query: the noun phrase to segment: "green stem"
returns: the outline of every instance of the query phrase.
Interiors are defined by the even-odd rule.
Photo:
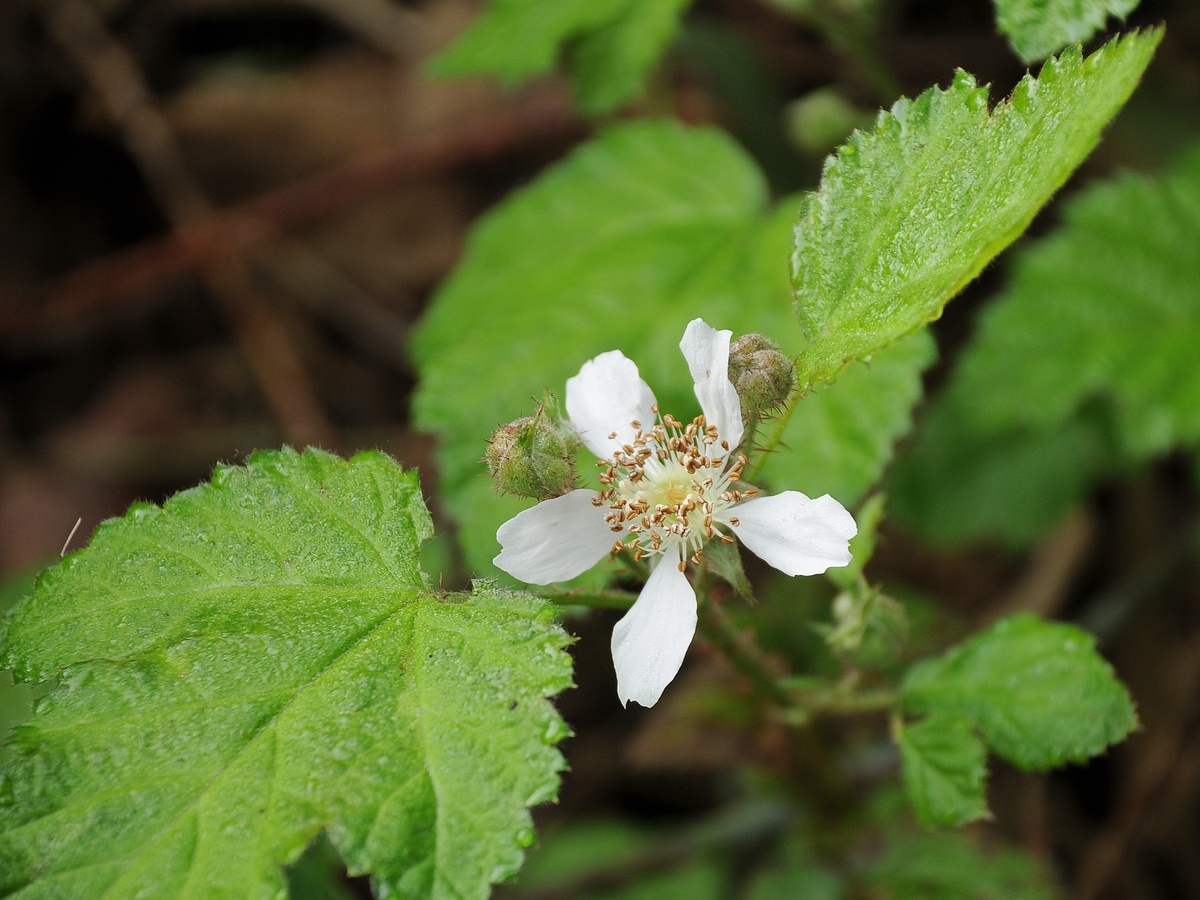
[[[784,431],[801,396],[799,385],[788,396],[783,412],[775,419],[772,428],[762,446],[756,449],[748,467],[743,473],[742,480],[752,484],[756,482],[767,459],[781,440]]]
[[[818,2],[807,12],[808,17],[833,45],[853,62],[883,104],[889,104],[902,94],[901,88],[887,65],[877,51],[868,33],[864,22],[851,20],[841,13],[830,9],[828,2]]]
[[[709,600],[700,605],[698,626],[700,633],[723,654],[736,669],[751,682],[761,695],[785,707],[794,706],[793,696],[783,686],[779,677],[756,642],[746,640],[735,624],[717,604]]]

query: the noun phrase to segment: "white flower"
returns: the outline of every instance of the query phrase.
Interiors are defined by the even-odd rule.
[[[526,583],[545,584],[575,578],[610,553],[626,549],[650,561],[651,573],[635,604],[613,629],[612,646],[620,700],[652,707],[680,668],[697,626],[697,598],[684,572],[688,558],[698,562],[706,539],[734,542],[733,534],[765,562],[790,575],[813,575],[850,562],[848,542],[857,530],[853,517],[828,494],[814,500],[795,490],[764,497],[754,488],[738,484],[747,459],[736,452],[744,434],[739,399],[727,373],[731,331],[717,331],[698,318],[689,323],[680,346],[688,364],[703,414],[686,426],[659,410],[652,392],[639,375],[636,365],[617,350],[590,359],[567,384],[566,411],[585,445],[600,458],[602,492],[580,489],[536,505],[503,524],[496,534],[503,551],[493,560],[498,567]]]

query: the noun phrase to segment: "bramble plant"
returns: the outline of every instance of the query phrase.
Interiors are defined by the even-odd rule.
[[[1101,755],[1139,725],[1132,698],[1083,628],[1017,612],[948,647],[914,646],[910,608],[891,586],[872,582],[868,567],[887,512],[937,541],[996,535],[1019,547],[1071,509],[1098,475],[1200,439],[1200,383],[1196,371],[1200,158],[1193,153],[1165,176],[1123,175],[1070,199],[1062,226],[1020,250],[1015,271],[902,459],[889,471],[935,355],[927,324],[1020,235],[1093,150],[1144,74],[1164,33],[1160,27],[1126,33],[1085,52],[1079,45],[1136,3],[996,0],[997,24],[1024,60],[1047,60],[995,106],[969,73],[892,104],[828,156],[817,188],[773,202],[760,165],[724,131],[656,116],[613,120],[482,218],[411,342],[420,377],[413,416],[439,439],[437,485],[474,586],[447,592],[420,562],[433,525],[416,474],[377,451],[343,459],[318,449],[261,451],[161,505],[137,504],[43,574],[4,619],[0,661],[22,683],[51,685],[32,718],[15,728],[0,768],[0,898],[263,898],[287,896],[290,866],[326,838],[351,873],[368,875],[377,897],[480,899],[519,871],[535,836],[531,808],[556,799],[570,727],[551,702],[574,678],[563,609],[618,608],[611,649],[619,701],[649,707],[670,696],[696,634],[734,672],[755,713],[795,730],[821,719],[859,717],[893,743],[893,780],[922,828],[956,827],[988,817],[988,754],[1036,772]],[[436,75],[493,74],[517,82],[564,63],[583,113],[611,113],[641,96],[689,8],[685,0],[495,0],[430,67]],[[985,855],[962,835],[904,828],[885,788],[874,803],[890,828],[886,852],[864,863],[803,852],[800,868],[754,872],[743,897],[1051,897],[1048,876],[1017,850]],[[792,669],[754,618],[756,594],[824,591],[821,610],[791,624],[821,639],[823,664]],[[877,73],[862,53],[869,3],[773,0]],[[724,896],[710,871],[694,867],[640,896]],[[1055,467],[1063,441],[1089,445],[1094,466],[1065,474]],[[950,461],[990,446],[974,481],[954,481]],[[1157,272],[1153,293],[1130,272]]]

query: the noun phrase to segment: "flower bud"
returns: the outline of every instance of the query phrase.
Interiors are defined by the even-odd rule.
[[[553,498],[567,493],[577,486],[571,460],[575,443],[568,430],[552,420],[547,410],[557,408],[550,396],[534,416],[522,418],[496,429],[489,441],[485,459],[489,472],[500,491],[538,500]]]
[[[747,334],[739,338],[731,345],[729,359],[729,377],[741,400],[743,416],[747,423],[755,421],[784,403],[796,385],[795,365],[773,342],[760,334]]]

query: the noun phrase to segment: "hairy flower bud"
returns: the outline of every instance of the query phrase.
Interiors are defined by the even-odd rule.
[[[570,431],[555,421],[550,410],[557,409],[553,397],[547,396],[547,400],[534,416],[522,418],[496,429],[489,441],[485,461],[499,491],[533,499],[542,500],[567,494],[577,486],[571,460],[575,447]]]
[[[796,385],[795,367],[792,360],[767,338],[760,334],[748,334],[741,337],[731,345],[729,359],[729,377],[741,400],[743,417],[747,423],[752,423],[784,403]]]

